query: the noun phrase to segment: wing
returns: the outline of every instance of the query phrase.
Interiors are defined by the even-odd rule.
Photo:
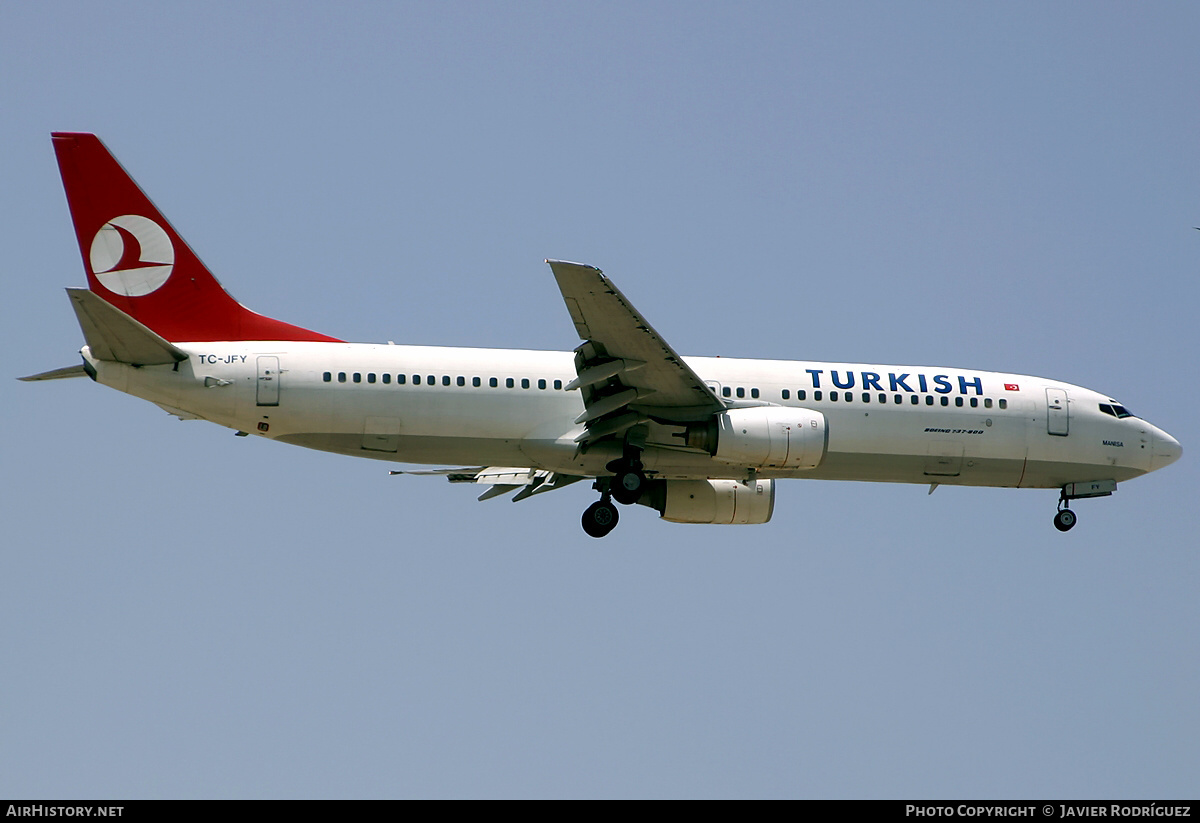
[[[548,260],[580,337],[586,341],[575,350],[576,379],[566,387],[581,390],[586,411],[575,421],[586,425],[586,431],[577,439],[583,446],[607,437],[614,437],[639,424],[652,420],[665,423],[684,423],[704,420],[726,407],[598,268],[576,263]]]
[[[460,468],[402,471],[391,471],[392,475],[404,474],[430,476],[446,476],[451,483],[489,484],[490,488],[484,491],[477,500],[483,501],[518,489],[511,502],[517,502],[531,496],[564,487],[585,478],[575,475],[566,475],[544,470],[515,467],[465,467]]]

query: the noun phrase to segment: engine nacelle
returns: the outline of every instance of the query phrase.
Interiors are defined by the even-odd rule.
[[[638,503],[657,509],[662,518],[671,522],[705,524],[759,524],[769,522],[773,512],[775,489],[771,479],[756,479],[748,485],[729,479],[708,479],[704,480],[676,480],[652,481]]]
[[[825,416],[819,411],[777,406],[760,406],[728,410],[716,415],[706,423],[690,426],[685,435],[688,445],[708,451],[715,459],[733,465],[755,468],[814,469],[822,462],[827,448],[827,434]]]

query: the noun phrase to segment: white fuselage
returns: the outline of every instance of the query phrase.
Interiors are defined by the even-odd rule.
[[[253,341],[176,344],[190,357],[176,366],[135,366],[95,359],[85,346],[83,353],[103,384],[154,402],[183,418],[197,418],[280,441],[343,454],[407,463],[534,467],[571,475],[605,475],[605,465],[620,453],[604,443],[582,451],[575,440],[584,427],[573,422],[585,408],[578,392],[563,389],[575,376],[573,353],[364,344]],[[941,368],[687,357],[687,364],[731,407],[774,405],[819,411],[826,419],[824,455],[814,469],[760,469],[759,476],[1043,488],[1096,480],[1124,481],[1164,465],[1179,456],[1177,441],[1137,416],[1119,419],[1099,408],[1113,400],[1078,386],[1029,376]],[[738,478],[746,471],[684,444],[681,427],[652,423],[643,460],[647,472],[662,478]]]

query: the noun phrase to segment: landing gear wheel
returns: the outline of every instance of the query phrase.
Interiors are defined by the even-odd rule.
[[[602,500],[594,503],[585,510],[582,517],[582,526],[585,533],[594,538],[601,538],[610,533],[616,526],[619,520],[619,514],[616,506],[606,500]]]
[[[640,499],[646,483],[646,477],[640,469],[632,468],[618,471],[611,484],[610,488],[613,498],[619,503],[626,505],[633,505]]]
[[[1068,509],[1061,509],[1056,514],[1054,518],[1054,525],[1060,531],[1064,532],[1068,531],[1076,524],[1077,520],[1075,513]]]

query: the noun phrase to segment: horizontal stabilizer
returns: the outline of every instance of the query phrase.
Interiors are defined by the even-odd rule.
[[[67,290],[87,344],[93,356],[101,360],[114,361],[140,366],[146,365],[173,364],[187,359],[187,354],[139,322],[87,289],[69,288]]]
[[[61,368],[37,374],[19,378],[23,382],[61,379],[88,376],[82,364]]]

